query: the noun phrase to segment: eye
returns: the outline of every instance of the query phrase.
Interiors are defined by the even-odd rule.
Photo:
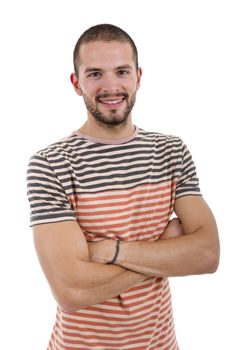
[[[122,69],[117,71],[118,75],[126,75],[130,74],[130,71],[126,69]]]
[[[98,78],[102,75],[101,74],[100,72],[93,72],[89,74],[86,76],[89,78]]]

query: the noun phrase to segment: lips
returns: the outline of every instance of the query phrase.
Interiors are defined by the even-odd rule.
[[[96,100],[100,103],[106,107],[111,108],[117,107],[121,105],[123,102],[128,96],[128,94],[124,93],[120,93],[113,96],[107,95],[108,94],[102,95],[100,95],[96,97]]]
[[[124,99],[124,97],[120,98],[114,99],[99,99],[99,102],[105,105],[110,106],[116,106],[122,103]]]

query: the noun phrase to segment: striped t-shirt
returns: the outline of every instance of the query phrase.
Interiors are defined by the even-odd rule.
[[[28,193],[31,209],[31,225],[73,220],[78,221],[87,241],[96,241],[106,238],[130,241],[140,240],[151,241],[158,240],[165,228],[173,212],[175,199],[187,195],[200,195],[195,166],[188,150],[180,138],[135,128],[135,132],[131,137],[121,140],[104,140],[86,136],[77,131],[64,139],[36,153],[30,160],[28,171]],[[66,312],[58,305],[56,320],[48,347],[49,350],[92,350],[174,350],[178,349],[174,328],[169,284],[167,278],[148,277],[143,282],[123,293],[101,303],[73,312]]]

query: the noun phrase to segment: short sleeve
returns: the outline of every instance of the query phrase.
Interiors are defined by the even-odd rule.
[[[195,164],[194,163],[190,152],[185,144],[180,140],[181,142],[181,161],[180,165],[179,178],[177,183],[176,192],[176,199],[177,199],[183,196],[192,195],[201,195],[199,184],[199,180],[197,176]]]
[[[41,224],[71,220],[76,220],[76,217],[64,190],[60,182],[47,159],[42,155],[38,153],[31,157],[28,165],[27,174],[27,193],[30,206],[30,226],[33,226],[37,224]]]

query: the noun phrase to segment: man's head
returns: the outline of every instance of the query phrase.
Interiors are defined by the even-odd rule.
[[[140,84],[141,70],[138,66],[137,50],[135,44],[128,34],[121,29],[112,25],[104,24],[92,27],[83,33],[76,45],[74,51],[74,64],[75,72],[71,76],[71,80],[77,94],[83,97],[88,113],[90,119],[110,128],[127,123],[134,105],[136,96],[136,92]]]
[[[100,41],[109,42],[115,41],[125,43],[129,43],[132,49],[133,56],[135,61],[136,70],[138,70],[138,54],[136,46],[132,39],[125,31],[118,27],[110,24],[99,24],[88,29],[81,35],[76,44],[74,50],[73,54],[73,58],[74,70],[78,78],[79,72],[78,74],[79,65],[81,62],[80,52],[80,48],[82,44],[86,44],[92,42]]]

